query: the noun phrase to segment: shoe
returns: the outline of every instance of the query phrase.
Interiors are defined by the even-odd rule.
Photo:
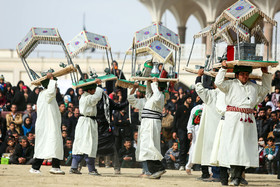
[[[114,174],[116,175],[120,175],[121,173],[120,169],[114,169]]]
[[[185,170],[184,166],[180,166],[179,171],[184,171]]]
[[[80,162],[78,165],[78,169],[76,169],[80,172],[82,168],[82,166]]]
[[[228,186],[228,181],[221,181],[221,185],[224,186]]]
[[[47,165],[47,160],[44,160],[42,164],[43,165]]]
[[[46,165],[51,166],[52,165],[52,161],[48,161],[47,160]]]
[[[105,168],[110,168],[110,166],[105,166]]]
[[[66,173],[59,168],[51,168],[49,172],[52,174],[58,174],[63,175]]]
[[[101,174],[99,174],[97,170],[94,170],[90,172],[87,174],[97,176],[101,176]]]
[[[28,171],[31,173],[36,174],[40,174],[41,172],[42,171],[38,170],[32,168]]]
[[[239,186],[240,182],[241,181],[237,178],[235,178],[228,184],[231,186]]]
[[[209,177],[209,178],[202,179],[203,182],[220,182],[222,181],[218,178]]]
[[[189,175],[193,175],[191,173],[191,169],[186,169],[186,173]]]
[[[248,183],[242,176],[240,180],[240,185],[243,186],[249,185],[248,184]]]
[[[151,175],[146,174],[142,174],[138,176],[141,178],[150,178]]]
[[[73,169],[72,167],[69,171],[69,174],[83,174],[77,169]]]
[[[152,179],[160,179],[161,176],[165,173],[167,172],[164,170],[160,171],[157,172],[152,174],[149,178]]]

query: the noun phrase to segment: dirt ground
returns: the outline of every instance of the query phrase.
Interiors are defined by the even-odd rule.
[[[113,174],[113,168],[98,168],[98,171],[103,175],[99,177],[88,175],[87,167],[82,169],[82,175],[74,175],[68,173],[70,167],[62,167],[62,170],[67,173],[64,175],[53,175],[49,173],[50,166],[42,166],[41,171],[43,172],[40,174],[33,174],[29,173],[30,166],[8,165],[0,165],[0,187],[14,187],[19,186],[23,187],[27,186],[32,187],[32,186],[41,187],[48,187],[57,186],[61,187],[80,186],[113,186],[130,187],[143,186],[147,187],[154,186],[166,187],[175,186],[193,186],[197,187],[216,186],[221,186],[221,183],[212,183],[199,181],[195,180],[200,176],[200,172],[195,172],[191,175],[187,175],[184,171],[172,170],[167,170],[166,174],[164,174],[160,180],[145,179],[137,177],[141,173],[141,169],[122,169],[122,174],[117,176]],[[276,175],[268,175],[246,174],[246,178],[249,183],[249,186],[276,186],[280,187],[280,180],[278,180]]]

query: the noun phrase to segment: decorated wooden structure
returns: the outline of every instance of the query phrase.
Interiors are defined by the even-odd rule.
[[[31,84],[38,86],[41,85],[41,81],[45,80],[46,76],[45,75],[41,77],[28,65],[27,58],[32,51],[40,44],[42,44],[61,45],[66,57],[68,64],[68,66],[64,65],[62,69],[52,74],[57,77],[70,73],[72,81],[73,82],[77,81],[77,78],[74,72],[76,71],[76,70],[70,56],[69,55],[67,51],[63,41],[57,29],[55,28],[46,28],[32,27],[30,30],[22,40],[17,46],[16,49],[18,54],[21,59],[22,62],[31,81]]]
[[[264,20],[272,25],[277,28],[277,22],[268,16],[248,0],[239,0],[231,6],[224,10],[220,16],[216,20],[213,24],[207,27],[194,36],[194,42],[195,38],[208,35],[211,36],[212,43],[211,66],[210,70],[214,68],[220,68],[222,63],[216,63],[215,49],[215,45],[220,42],[226,42],[228,46],[227,47],[226,52],[223,56],[219,61],[226,60],[229,68],[233,68],[234,65],[245,66],[251,66],[254,68],[266,67],[268,66],[275,67],[279,64],[276,60],[277,45],[275,45],[274,54],[275,54],[274,61],[269,61],[268,58],[264,60],[262,56],[256,56],[256,44],[251,42],[251,38],[253,37],[259,42],[265,45],[272,45],[266,38],[263,33],[263,29],[262,27]],[[277,33],[275,37],[275,44],[277,44]],[[191,54],[188,61],[186,66],[188,66],[190,60]],[[270,55],[268,55],[269,51],[267,51],[267,57]]]
[[[135,32],[133,40],[132,45],[127,52],[126,55],[131,55],[132,60],[131,69],[131,76],[130,80],[137,81],[144,81],[154,79],[151,77],[157,77],[160,82],[168,82],[172,81],[177,82],[179,77],[179,71],[181,52],[180,42],[178,34],[175,33],[160,23],[155,23],[147,27],[136,32]],[[146,56],[148,55],[152,56],[152,59],[146,62],[143,66],[143,70],[141,72],[141,64],[137,61],[137,57],[142,56]],[[163,76],[162,71],[160,72],[158,68],[159,63],[163,63],[162,70],[167,67],[169,68],[168,76]],[[117,85],[123,87],[130,87],[127,82],[119,79],[117,82]],[[126,61],[124,60],[122,70]]]
[[[108,66],[110,72],[110,61],[113,61],[113,59],[110,46],[108,40],[106,36],[97,34],[83,30],[70,41],[68,42],[66,46],[68,52],[72,58],[74,58],[79,54],[85,51],[85,50],[94,48],[97,49],[105,50],[107,58]],[[107,72],[107,74],[102,76],[98,76],[96,73],[91,70],[90,73],[91,78],[87,79],[84,79],[82,73],[82,72],[78,65],[77,68],[82,77],[80,81],[73,82],[72,86],[75,88],[86,86],[95,83],[96,79],[97,78],[102,80],[103,81],[117,80],[117,77],[109,72]]]

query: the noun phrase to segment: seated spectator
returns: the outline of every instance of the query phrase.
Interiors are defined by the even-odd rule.
[[[6,135],[8,136],[12,136],[12,134],[16,131],[15,128],[15,123],[13,122],[11,122],[9,126],[10,126],[9,130],[7,130]]]
[[[11,111],[12,112],[6,115],[6,120],[8,127],[7,125],[7,130],[9,130],[9,124],[10,126],[11,122],[14,122],[15,126],[15,130],[20,134],[22,131],[22,126],[21,128],[23,120],[22,119],[22,114],[17,112],[17,106],[14,104],[12,104]]]
[[[131,146],[131,140],[127,138],[128,139],[125,139],[124,143],[124,147],[120,149],[119,154],[121,166],[123,168],[133,168],[135,165],[135,160],[136,162],[135,155],[135,148]]]
[[[32,106],[31,102],[30,104],[29,102],[26,106],[26,110],[23,112],[25,113],[22,118],[23,120],[24,121],[26,117],[32,118],[31,117],[31,115],[33,111]]]
[[[15,140],[13,136],[7,136],[5,140],[5,142],[4,140],[0,147],[0,156],[2,156],[2,154],[6,152],[6,150],[9,145],[8,146],[8,141],[7,140],[11,138],[11,139]]]
[[[18,144],[19,138],[19,133],[17,131],[13,131],[12,133],[12,137],[13,136],[15,140],[15,144]]]
[[[67,137],[66,142],[64,146],[64,165],[66,166],[70,166],[72,162],[72,147],[73,143],[71,139],[72,138],[68,138]]]
[[[32,126],[32,122],[30,117],[26,117],[22,126],[23,131],[23,135],[26,136],[27,133],[32,132],[33,134],[34,130]]]
[[[5,153],[10,153],[12,156],[15,151],[15,143],[13,138],[8,138],[7,141],[7,145],[8,145],[6,149]]]
[[[180,165],[179,162],[179,155],[178,144],[177,142],[173,142],[173,146],[166,152],[164,157],[166,161],[167,169],[176,169],[178,170]]]
[[[276,163],[274,159],[278,150],[276,150],[276,148],[274,144],[274,139],[270,137],[271,138],[268,138],[266,147],[264,149],[264,155],[266,159],[265,158],[266,162],[266,166],[268,174],[276,174]]]
[[[26,134],[29,144],[34,147],[35,139],[34,138],[34,134],[31,132],[30,132]]]
[[[21,136],[19,139],[19,144],[16,145],[14,154],[11,156],[10,163],[13,164],[32,164],[34,151],[33,148],[29,144],[26,136]]]

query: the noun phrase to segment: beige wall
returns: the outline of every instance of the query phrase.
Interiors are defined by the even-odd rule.
[[[28,76],[20,59],[13,50],[0,50],[0,74],[3,74],[5,76],[5,80],[10,82],[15,86],[19,80],[24,80],[25,84],[33,88],[31,85],[31,82]],[[66,63],[66,59],[58,58],[26,58],[29,65],[34,71],[40,75],[40,72],[52,68],[55,70],[60,70],[59,63],[62,62]],[[82,59],[73,59],[73,64],[79,64],[83,72],[88,72],[90,67],[95,69],[99,76],[104,74],[104,70],[107,66],[107,60],[101,59],[94,59],[84,58]],[[186,60],[182,60],[180,70],[180,82],[181,82],[189,86],[195,83],[196,75],[187,72],[182,70],[186,64]],[[130,78],[131,65],[131,61],[128,57],[124,67],[124,73],[127,79]],[[204,60],[192,60],[189,67],[194,68],[195,65],[200,65],[204,64]],[[58,78],[61,80],[69,80],[64,82],[70,85],[63,85],[71,88],[71,79],[69,75]],[[119,68],[123,67],[122,66],[123,59],[116,59],[119,63]],[[279,67],[269,70],[274,73]],[[137,61],[144,63],[144,59]],[[260,70],[254,70],[259,74],[260,74]],[[143,65],[140,67],[143,68]]]

